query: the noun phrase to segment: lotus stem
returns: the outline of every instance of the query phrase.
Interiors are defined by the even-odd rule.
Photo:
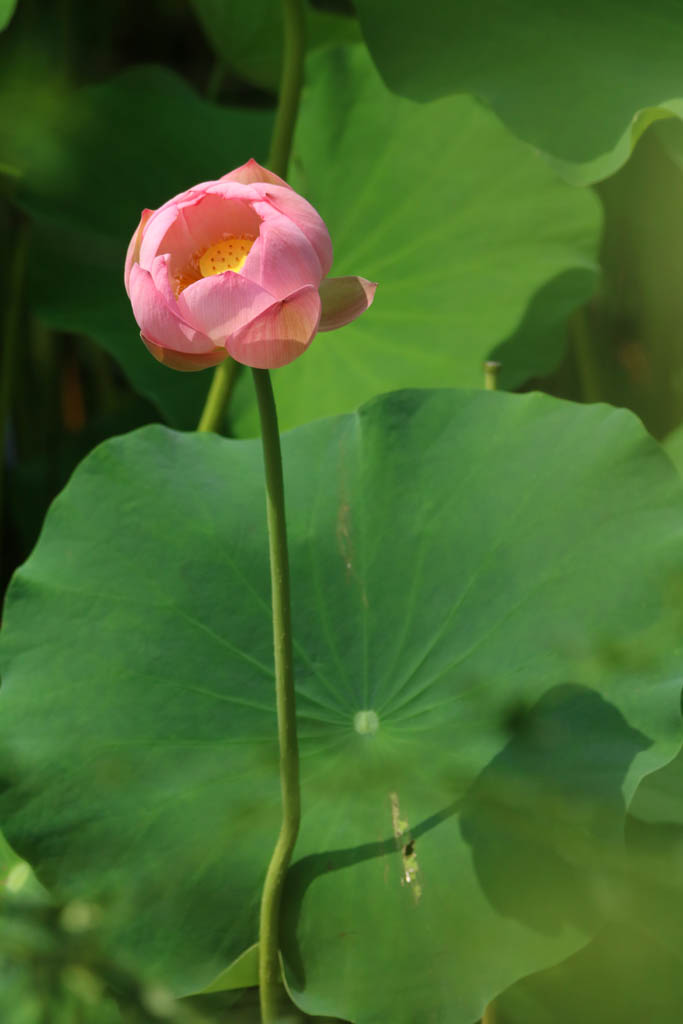
[[[283,0],[284,27],[283,60],[282,74],[275,121],[267,164],[269,169],[281,177],[286,178],[297,115],[303,78],[303,69],[306,45],[304,6],[303,0]],[[235,378],[239,367],[228,370],[225,364],[227,360],[214,370],[214,378],[207,397],[198,428],[202,432],[211,430],[217,431],[218,427],[205,424],[216,424],[220,422],[230,399]],[[227,372],[231,374],[229,383],[225,383],[224,376]]]
[[[494,391],[497,390],[498,384],[498,377],[501,367],[501,363],[493,360],[489,360],[484,363],[484,383],[485,389]]]
[[[282,996],[279,954],[279,928],[281,900],[287,871],[298,834],[300,819],[299,763],[292,649],[289,572],[281,454],[276,408],[268,370],[254,369],[253,374],[259,410],[265,471],[271,578],[276,694],[282,804],[282,824],[267,871],[262,892],[259,933],[259,987],[262,1024],[276,1024]],[[268,162],[271,171],[286,178],[302,83],[306,41],[303,0],[283,0],[284,28],[283,68],[276,116]]]
[[[286,179],[303,78],[303,71],[306,43],[304,4],[303,0],[283,0],[284,30],[284,45],[282,74],[275,123],[272,136],[268,164],[269,170]]]
[[[601,401],[603,397],[602,392],[598,353],[591,333],[588,307],[583,307],[575,311],[570,323],[573,334],[575,356],[581,391],[581,399],[586,403],[592,403]]]
[[[263,1024],[274,1024],[278,1019],[282,993],[279,958],[279,923],[282,892],[288,867],[298,834],[300,817],[299,762],[297,735],[292,644],[289,576],[282,463],[276,408],[268,370],[254,369],[253,374],[260,416],[265,473],[271,580],[276,697],[282,806],[282,825],[267,871],[262,893],[259,936],[259,971],[261,1014]]]
[[[19,335],[19,322],[21,313],[23,290],[27,261],[30,229],[29,222],[22,218],[18,227],[13,254],[11,258],[2,335],[0,373],[0,527],[3,520],[3,511],[6,441],[6,431],[10,416],[14,378],[14,371]]]
[[[228,356],[215,370],[206,400],[197,429],[198,432],[213,432],[220,433],[223,418],[235,384],[240,364]]]

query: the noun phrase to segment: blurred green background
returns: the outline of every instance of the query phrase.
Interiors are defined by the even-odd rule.
[[[361,28],[349,0],[320,0],[308,8],[309,47],[313,52],[292,167],[293,182],[320,207],[340,244],[335,272],[358,272],[381,280],[374,319],[319,341],[308,365],[297,366],[278,396],[286,425],[349,409],[377,392],[414,384],[479,385],[481,360],[491,353],[502,361],[501,387],[536,388],[579,400],[602,399],[634,409],[658,438],[671,433],[683,418],[680,272],[683,261],[683,130],[675,117],[647,127],[626,165],[592,187],[605,217],[587,188],[571,189],[534,166],[546,158],[524,148],[483,109],[471,110],[465,97],[423,104],[391,98],[359,53],[345,71],[329,47],[362,41],[362,28],[374,47],[379,4],[361,4]],[[121,284],[122,254],[142,207],[157,205],[195,180],[218,176],[249,157],[266,158],[281,59],[281,17],[276,0],[262,0],[246,8],[219,0],[116,2],[21,0],[0,38],[0,204],[3,335],[4,468],[2,514],[2,586],[32,548],[48,505],[82,457],[101,440],[155,419],[186,430],[195,426],[208,385],[208,373],[180,376],[154,364],[142,347]],[[238,389],[225,432],[254,432],[253,402]],[[596,177],[591,162],[558,167],[576,179]],[[445,214],[451,194],[454,206],[440,238],[424,225]],[[564,117],[576,137],[579,117],[595,136],[577,95],[578,110]],[[418,40],[415,59],[428,66],[432,41]],[[418,361],[409,359],[409,340],[426,332]],[[621,142],[601,173],[626,160]],[[339,238],[352,210],[355,228]],[[367,233],[379,236],[372,251],[364,242]],[[397,14],[394,49],[402,53]],[[577,26],[589,15],[577,8]]]
[[[404,0],[317,0],[306,5],[310,56],[291,166],[291,183],[314,203],[330,226],[336,252],[334,274],[357,273],[380,281],[373,314],[338,333],[317,339],[307,357],[274,379],[284,427],[352,409],[375,394],[409,386],[482,387],[484,359],[500,360],[499,387],[631,408],[683,466],[683,124],[683,8],[674,2],[577,4],[500,3],[492,13],[475,3],[413,5]],[[266,161],[281,66],[282,19],[278,0],[225,0],[19,0],[17,6],[0,2],[0,418],[3,460],[0,488],[0,590],[35,545],[49,505],[83,458],[101,441],[155,421],[189,432],[198,423],[211,373],[180,375],[154,363],[141,344],[121,281],[124,251],[143,207],[155,207],[196,181],[216,178],[250,157]],[[487,1012],[486,1024],[678,1023],[683,1012],[680,978],[681,758],[640,786],[629,820],[622,892],[629,896],[593,943],[561,965],[517,983]],[[14,1024],[108,1024],[120,1014],[106,993],[116,990],[128,1021],[257,1020],[253,992],[175,1003],[137,979],[135,963],[120,964],[84,907],[53,904],[8,848],[3,853],[3,1018]],[[252,393],[240,379],[222,427],[228,436],[252,436],[257,429]]]

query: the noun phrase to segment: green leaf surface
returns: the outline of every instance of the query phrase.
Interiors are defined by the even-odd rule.
[[[652,1019],[665,1024],[678,1024],[683,1003],[682,959],[683,939],[683,755],[679,755],[667,765],[646,777],[638,787],[630,806],[626,832],[628,853],[623,899],[611,909],[611,921],[592,943],[560,965],[520,981],[496,1000],[493,1015],[496,1024],[574,1024],[578,1021],[598,1021],[602,1024],[641,1024]]]
[[[202,994],[230,991],[257,986],[259,981],[259,944],[255,943],[243,952],[235,961],[222,971],[207,985],[202,990]]]
[[[633,415],[602,406],[577,407],[542,396],[442,390],[402,392],[379,399],[352,415],[308,425],[283,437],[291,557],[304,818],[286,895],[282,938],[289,989],[304,1011],[365,1023],[440,1019],[471,1024],[491,998],[518,978],[573,953],[596,929],[619,874],[625,804],[642,776],[671,759],[680,742],[680,655],[663,654],[679,621],[671,580],[683,567],[681,482]],[[0,697],[0,815],[11,843],[60,894],[103,901],[118,922],[119,941],[140,964],[181,993],[196,992],[255,941],[260,885],[277,829],[279,800],[261,452],[259,444],[150,427],[100,445],[82,464],[49,514],[38,548],[12,583],[6,607]]]
[[[663,447],[681,475],[683,477],[683,424],[667,436],[663,442]]]
[[[34,87],[25,63],[6,71],[5,101],[0,122],[0,160],[19,167],[16,198],[36,222],[29,267],[28,291],[34,311],[49,327],[91,336],[115,357],[139,392],[154,401],[173,426],[196,426],[210,374],[179,374],[154,362],[142,343],[122,283],[125,250],[144,207],[156,208],[173,195],[199,181],[215,178],[252,156],[264,158],[271,121],[270,113],[221,108],[198,97],[177,75],[159,67],[138,67],[124,72],[108,82],[71,93],[39,76]]]
[[[549,156],[549,163],[566,181],[577,186],[584,186],[604,180],[616,173],[629,159],[641,137],[651,125],[659,135],[660,129],[664,129],[664,138],[668,137],[670,132],[680,128],[680,120],[683,116],[683,100],[671,100],[654,107],[649,107],[636,112],[627,127],[614,146],[595,158],[580,163],[572,162]]]
[[[377,393],[410,386],[483,386],[483,362],[500,342],[517,331],[515,344],[506,350],[505,376],[518,382],[545,366],[556,335],[564,336],[567,307],[591,297],[600,217],[594,194],[569,188],[527,147],[505,131],[496,119],[469,97],[454,97],[423,105],[398,98],[386,90],[363,48],[338,48],[309,57],[307,81],[295,142],[291,182],[314,204],[328,224],[335,249],[334,275],[357,274],[379,282],[374,306],[356,322],[340,330],[319,335],[305,356],[274,377],[281,420],[288,427],[325,415],[349,411]],[[235,397],[235,423],[240,434],[258,431],[251,391],[246,379]],[[524,337],[518,330],[534,294],[550,280],[559,278],[559,288]]]
[[[496,1001],[492,1017],[496,1024],[635,1024],[655,1021],[659,1024],[679,1024],[683,1002],[683,975],[680,958],[636,923],[619,921],[609,926],[588,947],[558,966],[520,982]]]
[[[179,1004],[200,1015],[198,1024],[207,1024],[215,1022],[226,1022],[226,1024],[262,1024],[258,988],[253,987],[243,990],[233,990],[214,993],[208,995],[202,994],[185,997]],[[287,1017],[283,1024],[318,1024],[310,1021],[305,1022],[293,1015]],[[191,1018],[191,1023],[197,1018]]]
[[[679,753],[669,764],[645,778],[637,790],[629,810],[627,833],[631,887],[630,912],[631,923],[647,934],[651,944],[665,947],[669,954],[662,960],[680,976],[683,961],[683,753]],[[679,998],[675,1004],[680,1012],[681,1003]],[[641,970],[641,984],[647,989]]]
[[[663,143],[660,129],[675,122],[662,122],[646,132],[626,166],[597,189],[604,207],[604,233],[601,248],[602,277],[600,295],[595,304],[590,343],[598,393],[611,404],[633,408],[656,438],[665,436],[683,420],[683,293],[679,287],[683,270],[683,175]]]
[[[599,279],[596,271],[591,269],[575,269],[566,271],[542,286],[530,301],[522,321],[510,336],[492,351],[491,359],[501,363],[497,386],[508,391],[518,388],[531,378],[545,376],[557,368],[566,352],[569,324],[570,318],[595,290]]]
[[[656,135],[672,161],[681,169],[683,169],[683,125],[681,121],[683,117],[683,102],[678,112],[678,118],[669,118],[658,123],[654,129]]]
[[[218,55],[230,69],[252,84],[275,92],[279,87],[281,75],[284,31],[283,26],[283,6],[281,0],[251,0],[250,4],[226,3],[222,0],[192,0],[192,5],[208,39]],[[355,42],[361,38],[358,24],[355,18],[316,8],[304,3],[308,50],[335,43]]]
[[[632,120],[648,122],[660,115],[659,108],[680,110],[683,82],[680,55],[683,44],[683,24],[679,0],[654,0],[646,5],[636,0],[604,0],[598,5],[585,0],[569,5],[560,0],[544,2],[501,0],[494,8],[469,0],[457,4],[427,3],[417,7],[408,0],[358,0],[357,7],[366,42],[387,84],[400,95],[423,101],[460,91],[477,94],[517,135],[562,160],[583,163],[595,160],[598,175],[606,173],[599,159],[614,150],[622,163],[632,143]]]
[[[4,30],[10,22],[17,4],[17,0],[0,0],[0,31]]]

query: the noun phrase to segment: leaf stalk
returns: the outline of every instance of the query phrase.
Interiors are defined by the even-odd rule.
[[[215,370],[201,417],[196,432],[213,432],[220,433],[225,411],[235,385],[240,364],[228,356]]]
[[[2,327],[2,342],[0,350],[0,527],[3,521],[4,489],[6,446],[6,433],[9,422],[13,396],[14,376],[16,358],[19,341],[19,332],[24,286],[28,257],[30,226],[28,221],[23,217],[19,223],[9,270],[8,288],[6,297],[4,321]]]
[[[299,105],[306,45],[306,32],[303,0],[283,0],[284,30],[282,73],[276,114],[267,164],[269,169],[281,177],[286,178]],[[202,432],[209,430],[217,432],[227,407],[240,366],[226,368],[227,360],[216,368],[198,428]],[[226,385],[225,376],[230,373],[230,382]]]
[[[269,370],[252,369],[260,416],[266,487],[266,499],[270,560],[276,695],[282,811],[281,829],[268,867],[262,892],[259,935],[259,972],[261,1015],[263,1024],[274,1024],[278,1020],[282,994],[279,957],[279,923],[282,892],[287,871],[298,834],[300,818],[299,760],[297,735],[292,644],[289,572],[281,450],[276,410]]]

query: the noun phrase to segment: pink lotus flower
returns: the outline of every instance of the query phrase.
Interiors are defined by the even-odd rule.
[[[168,201],[156,211],[145,210],[130,243],[125,262],[125,284],[144,343],[156,359],[175,369],[197,370],[216,365],[228,356],[251,367],[267,368],[283,366],[303,353],[317,332],[338,328],[358,317],[372,302],[376,285],[357,276],[326,278],[332,262],[332,244],[325,224],[313,207],[278,177],[252,160],[216,181],[202,183]]]

